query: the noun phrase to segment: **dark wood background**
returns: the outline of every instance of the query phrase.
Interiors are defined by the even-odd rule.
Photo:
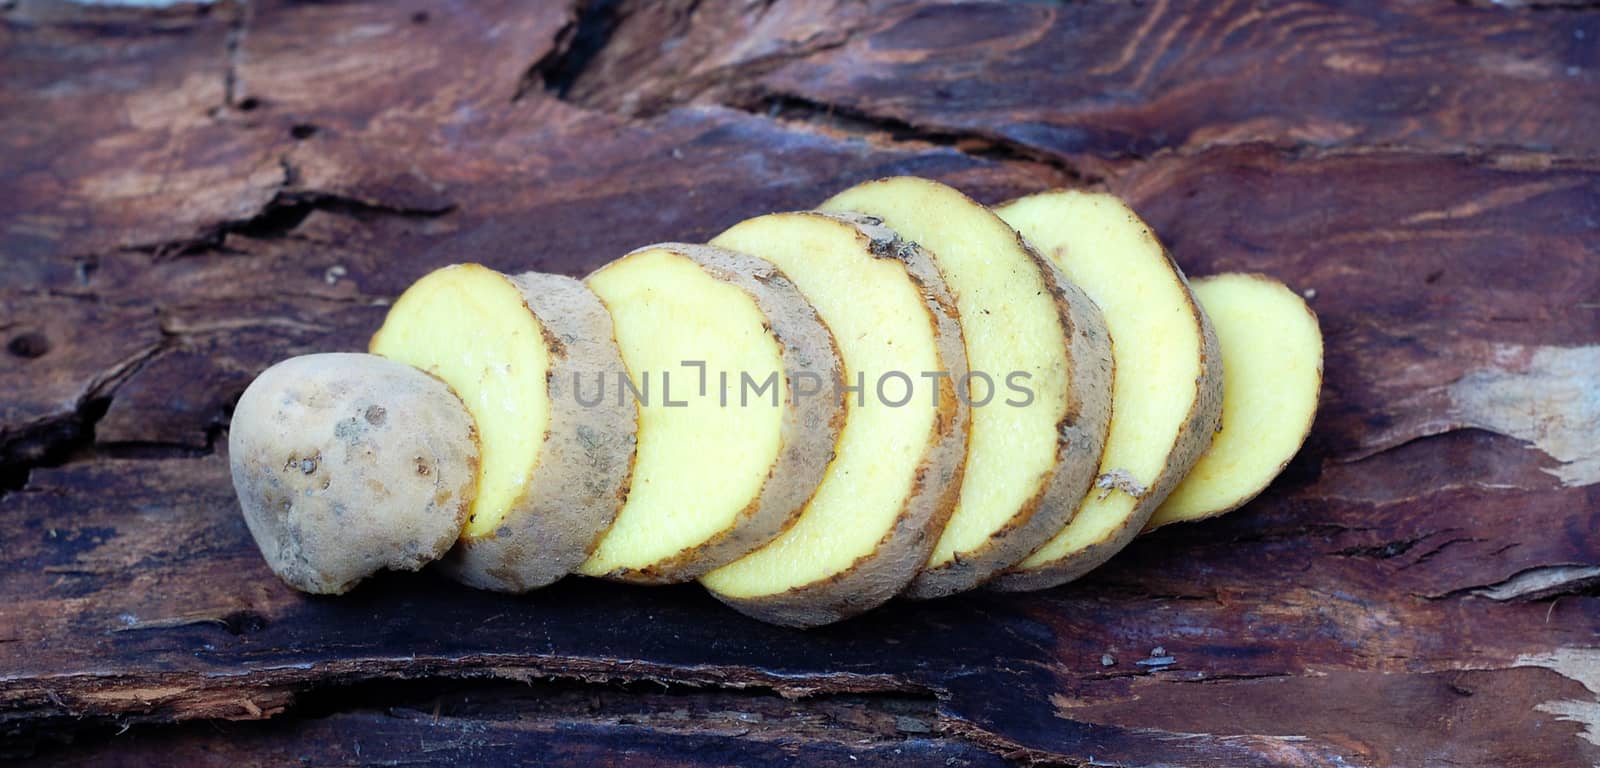
[[[1600,111],[1600,9],[1589,3],[1317,2],[1114,3],[600,2],[261,2],[153,11],[88,9],[42,0],[7,0],[0,7],[0,756],[64,765],[588,762],[601,765],[840,764],[1391,765],[1594,766],[1600,754]],[[700,240],[749,215],[806,207],[858,180],[905,172],[946,180],[989,202],[1058,185],[1109,189],[1133,202],[1191,274],[1258,269],[1306,292],[1328,339],[1323,404],[1307,448],[1266,495],[1230,517],[1149,535],[1085,581],[1052,591],[903,603],[828,629],[798,633],[745,620],[692,587],[649,589],[575,580],[520,598],[468,591],[429,574],[384,577],[341,599],[309,599],[277,582],[254,549],[235,507],[224,457],[229,408],[254,373],[289,354],[361,348],[391,299],[425,271],[457,260],[578,275],[652,240]],[[1165,669],[1137,664],[1159,646],[1177,662]]]

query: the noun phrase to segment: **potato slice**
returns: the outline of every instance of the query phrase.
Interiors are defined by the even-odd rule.
[[[585,574],[638,582],[663,583],[693,580],[766,544],[792,523],[821,481],[845,414],[837,395],[842,368],[830,333],[798,290],[771,264],[747,255],[704,245],[662,244],[639,249],[593,273],[587,281],[611,313],[627,370],[640,401],[638,448],[629,495],[614,525],[579,571]]]
[[[473,586],[504,591],[523,591],[553,582],[583,562],[614,519],[626,493],[634,453],[635,405],[609,399],[587,405],[578,396],[579,377],[623,369],[609,316],[598,299],[581,282],[564,276],[530,273],[509,277],[475,264],[449,266],[422,277],[397,300],[369,346],[374,353],[421,368],[445,381],[459,394],[478,425],[482,453],[477,496],[456,551],[442,563],[456,579]]]
[[[293,587],[310,593],[339,594],[381,569],[416,570],[446,553],[455,543],[475,495],[479,451],[471,415],[445,384],[411,367],[375,356],[356,354],[319,354],[293,358],[266,369],[245,391],[235,409],[229,431],[229,465],[248,528],[272,570]]]
[[[836,621],[877,606],[897,594],[917,572],[953,507],[962,474],[968,415],[950,378],[921,378],[923,372],[947,372],[958,379],[967,371],[955,310],[931,259],[919,248],[869,220],[806,212],[767,215],[739,223],[712,241],[771,261],[793,281],[832,331],[844,364],[846,395],[846,421],[821,485],[793,526],[768,545],[701,579],[715,596],[746,614],[786,626],[809,627]]]
[[[1194,467],[1153,515],[1146,529],[1219,515],[1242,506],[1264,490],[1299,450],[1313,425],[1322,377],[1323,344],[1317,318],[1301,297],[1277,281],[1261,275],[1231,273],[1195,279],[1192,290],[1215,325],[1224,367],[1224,390],[1220,430]]]
[[[1115,367],[1111,424],[1094,490],[1082,500],[1071,522],[1034,553],[994,582],[999,589],[1014,590],[1046,588],[1077,579],[1125,547],[1204,450],[1218,425],[1222,396],[1221,359],[1211,325],[1190,292],[1185,279],[1146,224],[1113,195],[1058,191],[1025,197],[996,208],[997,213],[1043,251],[1100,306],[1109,330]]]
[[[957,190],[927,179],[900,177],[864,183],[838,194],[820,207],[825,210],[856,211],[883,219],[885,225],[928,249],[956,301],[971,372],[990,377],[994,398],[985,403],[981,379],[962,388],[973,408],[964,479],[956,509],[922,571],[906,592],[911,597],[936,597],[976,587],[1024,558],[1064,526],[1093,479],[1108,425],[1111,381],[1110,344],[1098,309],[1001,219]],[[1033,397],[1013,397],[1008,384],[1025,384]]]

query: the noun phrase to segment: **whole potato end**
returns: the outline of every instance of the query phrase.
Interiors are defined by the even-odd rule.
[[[247,388],[234,412],[229,438],[230,468],[245,520],[267,563],[284,581],[302,592],[340,594],[379,570],[417,570],[448,552],[458,538],[475,494],[479,461],[475,427],[465,407],[447,386],[417,369],[368,354],[317,354],[289,359],[266,370]]]

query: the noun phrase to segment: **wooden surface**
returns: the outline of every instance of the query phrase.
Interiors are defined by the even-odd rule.
[[[11,0],[0,15],[0,756],[64,765],[577,761],[606,765],[836,764],[1395,765],[1593,766],[1600,758],[1600,305],[1600,12],[1588,3],[1527,7],[1436,2],[1043,4],[607,2],[578,7],[508,0],[221,4],[208,10],[120,11]],[[1307,448],[1266,495],[1230,517],[1148,535],[1084,582],[1037,594],[980,594],[892,606],[835,627],[800,633],[745,620],[692,587],[650,589],[574,579],[519,599],[465,590],[430,574],[385,577],[340,600],[306,598],[276,582],[251,544],[234,503],[224,456],[229,407],[255,372],[288,354],[361,348],[393,297],[424,272],[453,260],[580,275],[641,243],[703,239],[748,215],[809,206],[852,182],[893,173],[927,174],[991,202],[1053,186],[1095,186],[1123,195],[1149,219],[1189,273],[1262,270],[1310,295],[1327,337],[1325,399]],[[1139,665],[1158,646],[1177,663]]]

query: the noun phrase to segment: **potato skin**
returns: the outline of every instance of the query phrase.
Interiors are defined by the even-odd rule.
[[[1147,524],[1140,533],[1149,533],[1157,528],[1168,525],[1201,521],[1234,511],[1256,498],[1285,470],[1299,452],[1298,447],[1253,489],[1241,495],[1229,505],[1196,517],[1153,525]],[[1298,433],[1298,445],[1302,446],[1309,435],[1318,413],[1314,406]],[[1262,273],[1241,273],[1244,278],[1273,285],[1282,285],[1281,281]],[[1210,446],[1211,440],[1209,435],[1191,462],[1191,469]],[[1314,310],[1307,304],[1302,306],[1314,326],[1320,328],[1320,321]],[[1324,373],[1320,361],[1316,373],[1316,390],[1320,399]],[[1222,392],[1219,386],[1217,400],[1218,418],[1216,432],[1224,428],[1221,422]],[[1320,342],[1317,351],[1319,361],[1323,359],[1326,346]],[[1203,280],[1223,275],[1211,275],[1198,279]],[[1173,489],[1182,481],[1182,477],[1173,484]],[[1216,347],[1217,343],[1213,337],[1211,344]],[[1219,350],[1216,359],[1221,359]]]
[[[1196,399],[1188,417],[1180,428],[1166,464],[1134,507],[1131,515],[1107,538],[1089,547],[1036,569],[1007,571],[989,583],[990,587],[1002,591],[1030,591],[1051,588],[1078,579],[1104,563],[1128,545],[1142,530],[1150,517],[1205,452],[1221,423],[1222,407],[1222,360],[1219,343],[1211,322],[1195,298],[1182,271],[1167,253],[1167,261],[1183,285],[1188,310],[1198,320],[1201,342],[1200,376],[1195,380]]]
[[[821,377],[822,392],[786,407],[781,432],[782,446],[757,499],[753,499],[731,526],[704,543],[642,569],[619,569],[604,576],[612,580],[648,584],[665,584],[692,581],[761,547],[780,535],[795,521],[820,484],[843,425],[845,411],[842,398],[822,394],[842,392],[842,365],[832,334],[817,316],[816,310],[777,267],[751,255],[709,245],[662,243],[635,250],[666,250],[692,260],[708,274],[745,292],[766,316],[772,336],[778,341],[786,372],[811,371]]]
[[[246,522],[269,566],[288,584],[307,593],[340,594],[379,570],[416,570],[446,553],[457,540],[476,492],[478,448],[474,424],[463,404],[445,384],[410,366],[366,354],[317,354],[289,359],[266,370],[246,389],[235,410],[229,433],[230,469]]]
[[[507,278],[521,291],[525,304],[542,325],[550,352],[549,385],[550,413],[545,440],[523,496],[491,535],[472,538],[463,536],[440,567],[453,578],[470,586],[504,592],[523,592],[552,583],[571,572],[589,556],[615,519],[627,494],[635,451],[636,405],[606,397],[592,406],[581,405],[573,389],[576,375],[590,382],[596,374],[625,371],[609,315],[597,296],[580,281],[566,276],[530,272]]]
[[[941,380],[935,431],[916,473],[918,478],[897,519],[872,552],[857,559],[851,567],[828,578],[792,588],[782,593],[751,598],[738,598],[711,592],[715,597],[740,612],[766,622],[796,628],[810,628],[836,622],[877,607],[900,593],[924,564],[956,505],[964,470],[970,413],[967,404],[957,396],[952,382],[965,376],[968,366],[955,303],[930,256],[873,217],[807,211],[806,215],[832,219],[857,229],[863,245],[879,258],[899,260],[920,288],[928,310],[939,354],[950,377]]]
[[[1055,464],[1050,479],[1019,509],[1007,526],[994,533],[979,550],[966,553],[944,565],[924,569],[906,589],[906,597],[925,599],[951,595],[978,587],[1027,557],[1066,526],[1095,479],[1110,425],[1113,366],[1109,335],[1101,310],[1084,292],[1019,234],[1016,239],[1038,266],[1053,295],[1066,340],[1070,381],[1066,411],[1056,426],[1058,436]]]

